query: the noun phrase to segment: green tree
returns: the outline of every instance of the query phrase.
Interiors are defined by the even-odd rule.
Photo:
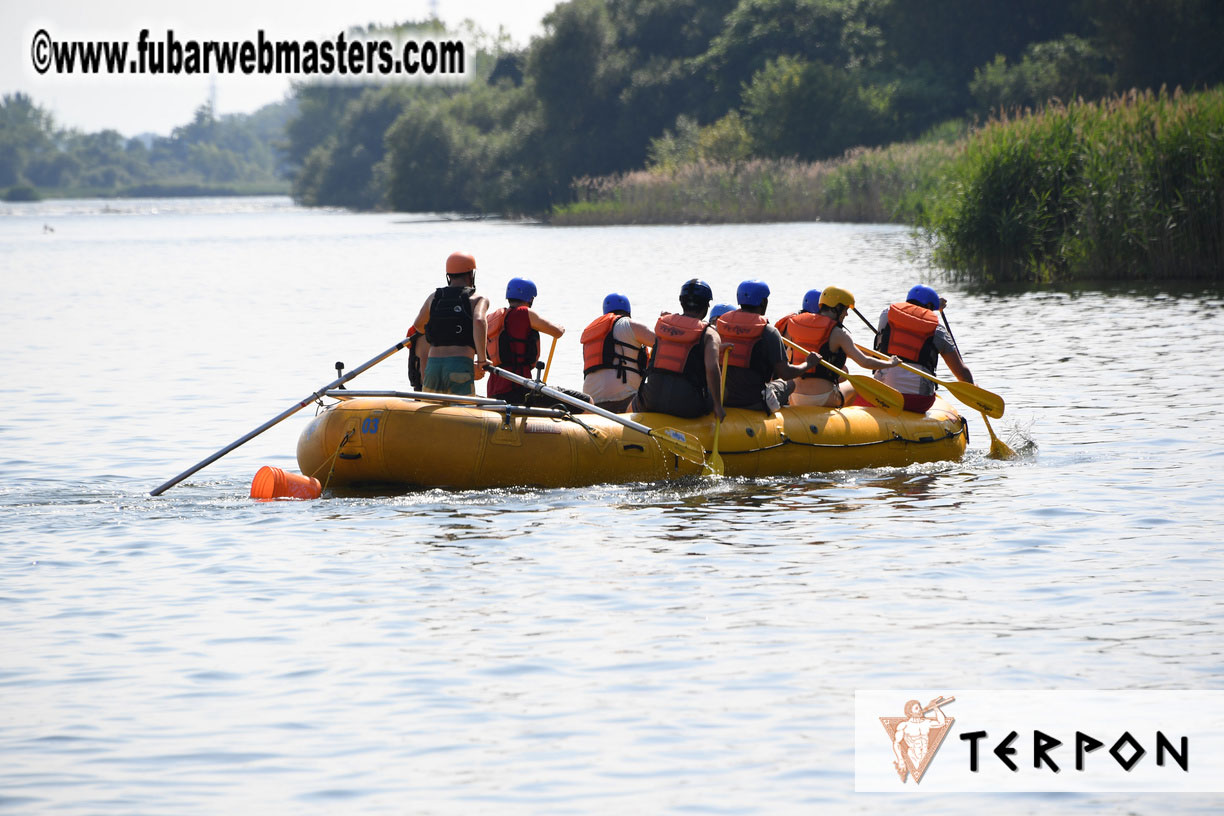
[[[52,116],[32,101],[31,97],[23,93],[5,94],[0,101],[0,186],[16,185],[22,178],[27,162],[41,158],[54,150],[53,137],[55,130]]]
[[[294,193],[303,203],[370,209],[384,204],[386,190],[375,176],[374,168],[383,160],[385,153],[384,142],[390,127],[409,106],[414,97],[441,94],[441,89],[416,89],[392,85],[368,90],[349,104],[329,139],[312,151],[310,160],[295,177]]]
[[[1202,88],[1224,81],[1224,4],[1218,0],[1085,0],[1095,27],[1100,47],[1116,65],[1118,89],[1158,89],[1163,85]]]
[[[1010,66],[1002,55],[976,71],[969,87],[981,113],[1039,106],[1053,99],[1069,101],[1079,97],[1097,100],[1111,91],[1111,79],[1107,73],[1107,64],[1098,51],[1086,40],[1075,35],[1066,35],[1058,40],[1030,45],[1019,63]]]
[[[743,94],[746,127],[758,154],[773,157],[795,157],[807,160],[821,159],[837,155],[852,147],[878,144],[888,138],[888,90],[861,84],[858,76],[822,63],[781,56],[758,72]]]

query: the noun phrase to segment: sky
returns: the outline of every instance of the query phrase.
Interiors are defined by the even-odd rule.
[[[541,20],[559,0],[355,0],[321,3],[298,0],[209,0],[187,3],[175,0],[0,0],[0,95],[22,91],[54,116],[56,124],[92,132],[112,128],[127,136],[150,132],[162,135],[191,120],[195,110],[215,93],[216,114],[250,113],[265,104],[283,99],[290,89],[286,77],[222,76],[104,77],[39,75],[34,69],[32,55],[35,33],[44,28],[54,41],[128,41],[133,52],[141,28],[149,28],[152,40],[163,39],[168,29],[180,40],[253,40],[261,28],[268,39],[328,41],[351,26],[427,19],[433,10],[450,27],[469,19],[491,36],[503,29],[517,45],[527,45],[532,37],[542,33]]]

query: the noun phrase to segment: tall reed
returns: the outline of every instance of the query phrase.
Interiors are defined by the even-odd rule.
[[[932,237],[939,265],[987,280],[1132,279],[1224,278],[1224,88],[1199,93],[1135,92],[1099,103],[1056,104],[1039,112],[995,118],[971,136],[960,158],[949,167],[947,181],[921,221]]]

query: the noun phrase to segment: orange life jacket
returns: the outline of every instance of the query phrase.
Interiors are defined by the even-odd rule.
[[[527,313],[530,307],[520,306],[513,309],[500,308],[486,315],[487,329],[487,340],[486,353],[489,360],[493,365],[506,368],[527,377],[531,377],[531,368],[539,358],[539,332],[530,328],[525,337],[514,337],[506,328],[507,321],[514,312],[521,310],[522,318],[529,320]]]
[[[656,342],[650,358],[650,368],[683,375],[691,368],[690,361],[694,349],[698,350],[696,357],[697,363],[701,363],[704,372],[704,362],[701,356],[700,346],[707,324],[702,320],[678,314],[664,314],[657,322],[655,328]],[[704,373],[700,382],[704,383]]]
[[[647,354],[645,348],[621,342],[614,337],[614,329],[618,321],[625,316],[612,313],[607,313],[597,318],[588,325],[581,335],[584,353],[584,376],[603,369],[612,369],[616,371],[619,379],[623,382],[627,382],[627,375],[630,371],[640,377],[644,375],[647,363]]]
[[[763,315],[737,310],[723,314],[717,321],[717,330],[722,340],[733,344],[728,361],[729,366],[749,368],[752,351],[768,323]]]
[[[876,348],[886,354],[894,354],[909,363],[918,365],[933,373],[938,360],[938,353],[934,344],[934,336],[940,322],[936,312],[911,303],[894,303],[889,308],[886,325],[877,337]]]
[[[791,316],[786,328],[790,339],[809,351],[817,353],[829,363],[843,369],[846,355],[841,351],[834,352],[829,345],[832,330],[838,325],[835,319],[823,315],[811,313],[802,313]],[[833,382],[840,382],[841,376],[820,365],[817,369],[803,375],[801,377],[826,379]],[[792,348],[790,352],[790,362],[794,365],[803,365],[806,360],[806,355]]]

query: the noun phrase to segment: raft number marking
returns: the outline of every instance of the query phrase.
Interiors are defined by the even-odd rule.
[[[372,434],[378,432],[380,417],[375,416],[371,417],[367,417],[362,424],[362,434]]]

